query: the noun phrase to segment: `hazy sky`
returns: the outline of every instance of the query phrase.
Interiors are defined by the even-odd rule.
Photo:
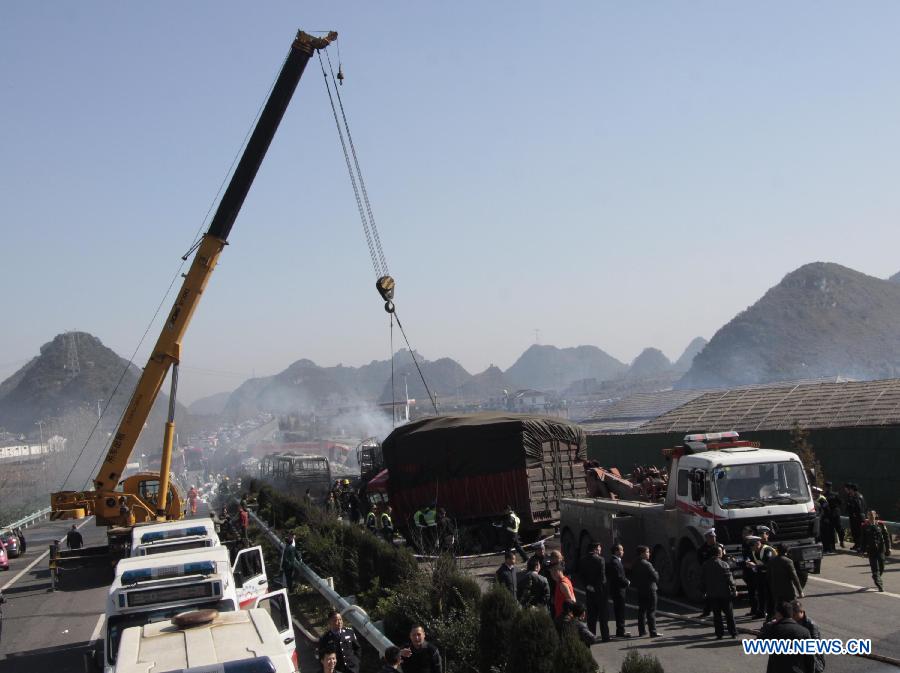
[[[397,305],[414,346],[428,358],[452,356],[474,374],[492,363],[506,369],[535,340],[560,346],[594,344],[626,362],[651,345],[675,359],[694,336],[712,334],[793,269],[810,261],[833,261],[881,278],[899,271],[900,151],[900,4],[884,2],[377,2],[7,2],[0,7],[0,191],[4,328],[0,332],[0,379],[7,377],[60,331],[87,330],[127,358],[133,352],[202,221],[289,48],[295,29],[337,30],[346,82],[342,90],[390,269],[398,281]],[[233,388],[250,375],[273,374],[303,356],[323,365],[355,365],[389,357],[389,333],[318,65],[314,59],[307,70],[239,218],[183,345],[182,400]],[[155,323],[136,360],[143,365],[160,327]]]

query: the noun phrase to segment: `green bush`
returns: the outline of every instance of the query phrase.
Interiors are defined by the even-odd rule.
[[[482,673],[490,673],[494,670],[505,671],[507,666],[510,646],[515,640],[512,631],[513,622],[519,611],[519,607],[508,588],[494,585],[490,591],[484,595],[481,601],[480,626],[478,637],[479,666]]]
[[[511,648],[507,670],[518,673],[527,671],[531,673],[554,673],[554,660],[559,643],[557,632],[548,612],[540,608],[530,608],[519,611],[513,623],[516,647]]]
[[[554,663],[554,673],[596,673],[598,666],[589,649],[580,639],[575,626],[568,626],[563,629],[559,639],[559,644]]]
[[[664,673],[664,669],[659,661],[656,657],[649,655],[641,655],[635,650],[630,650],[626,656],[619,673]]]

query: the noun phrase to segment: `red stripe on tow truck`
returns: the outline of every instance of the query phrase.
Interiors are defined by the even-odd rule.
[[[680,509],[686,512],[695,514],[705,518],[710,518],[714,520],[727,520],[728,517],[716,516],[711,512],[705,510],[699,506],[693,505],[676,499],[676,506]]]

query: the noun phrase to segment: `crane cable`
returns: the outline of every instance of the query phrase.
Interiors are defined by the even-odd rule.
[[[321,49],[317,52],[321,68],[352,187],[374,270],[377,278],[376,287],[385,302],[385,311],[391,314],[391,318],[396,320],[409,352],[435,413],[438,413],[436,398],[429,387],[396,310],[393,298],[395,283],[389,272],[360,166],[331,60],[327,52],[325,56],[328,62],[332,81],[326,72]],[[392,405],[395,405],[395,388],[392,374]],[[391,345],[391,364],[393,373],[393,345]],[[332,92],[332,83],[334,87],[334,96]],[[338,106],[340,110],[340,120],[338,114]],[[336,107],[335,97],[339,103]]]

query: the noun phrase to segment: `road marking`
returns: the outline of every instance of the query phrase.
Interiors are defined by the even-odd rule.
[[[896,598],[900,598],[900,594],[889,592],[880,592],[870,587],[865,587],[828,579],[819,577],[809,576],[809,579],[830,584],[852,589],[859,591],[864,591],[868,593],[877,593],[882,595]]]
[[[100,614],[97,622],[92,632],[89,640],[89,644],[96,642],[99,638],[105,619],[105,614]]]
[[[0,592],[6,589],[11,586],[17,581],[26,573],[32,569],[35,565],[49,555],[49,549],[35,559],[26,567],[18,573],[9,581],[0,588]],[[75,529],[79,529],[85,525],[92,517],[88,517],[79,525]],[[65,540],[65,536],[64,536],[58,540],[60,543]]]

